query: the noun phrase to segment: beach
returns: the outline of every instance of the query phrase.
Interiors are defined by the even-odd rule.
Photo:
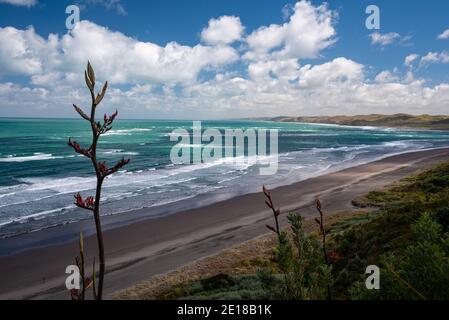
[[[155,275],[165,273],[201,258],[215,254],[225,249],[254,238],[267,232],[265,225],[272,220],[270,212],[265,206],[262,192],[247,194],[211,204],[202,201],[201,195],[197,199],[196,206],[183,208],[183,201],[179,202],[172,208],[176,213],[149,218],[144,208],[129,217],[134,217],[135,221],[119,227],[117,217],[104,217],[103,221],[108,228],[104,235],[107,260],[107,270],[105,286],[106,298],[111,298],[115,292],[149,279]],[[355,198],[368,192],[386,185],[426,167],[449,159],[449,148],[405,153],[336,172],[329,173],[292,184],[279,187],[273,190],[274,203],[284,212],[296,209],[307,218],[315,217],[314,199],[319,198],[322,202],[326,215],[353,208],[351,201]],[[82,221],[49,229],[35,235],[30,234],[15,243],[18,252],[0,257],[0,299],[69,299],[69,294],[64,287],[66,266],[74,263],[74,258],[78,253],[78,244],[75,238],[67,240],[66,233],[75,234],[74,230],[80,229],[80,224],[85,225],[93,221]],[[89,267],[96,250],[96,239],[92,236],[85,238],[85,249]],[[38,244],[35,249],[21,250],[34,235],[33,243]],[[285,225],[285,215],[282,215],[281,223]],[[40,236],[42,241],[36,241]],[[3,240],[2,245],[8,244]]]
[[[449,146],[449,132],[330,125],[247,121],[216,121],[202,122],[203,130],[216,129],[223,133],[227,130],[278,130],[278,152],[276,173],[268,176],[259,174],[273,159],[261,152],[257,157],[229,156],[226,146],[222,150],[222,158],[177,165],[170,156],[172,150],[178,142],[173,132],[179,129],[192,132],[192,121],[120,120],[100,141],[97,157],[111,166],[123,157],[131,162],[122,170],[108,177],[102,188],[102,216],[113,216],[104,220],[103,227],[109,229],[145,219],[158,217],[246,194],[258,192],[263,184],[273,188],[370,162],[395,154]],[[3,144],[0,153],[0,255],[15,253],[20,251],[76,239],[81,230],[87,235],[94,233],[89,212],[73,205],[73,196],[79,192],[84,197],[94,195],[95,179],[90,162],[84,157],[77,156],[66,144],[69,136],[83,146],[89,144],[90,134],[85,122],[76,120],[42,119],[0,119],[0,139]],[[182,141],[185,153],[204,151],[208,141],[200,142]],[[53,230],[50,235],[45,229],[65,226],[59,235]],[[22,238],[20,242],[7,240],[18,236]]]

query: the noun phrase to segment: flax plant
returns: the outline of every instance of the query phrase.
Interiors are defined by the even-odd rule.
[[[92,141],[89,147],[83,148],[75,141],[69,139],[68,145],[73,148],[75,152],[84,156],[91,160],[92,165],[96,175],[96,189],[95,196],[90,196],[84,199],[79,192],[75,197],[75,205],[81,208],[92,212],[95,221],[99,260],[98,285],[94,294],[94,298],[101,301],[103,297],[104,278],[106,268],[104,244],[103,236],[100,213],[101,195],[103,183],[106,177],[116,172],[129,163],[129,159],[123,159],[117,162],[114,166],[109,168],[106,163],[98,160],[97,155],[97,147],[100,136],[112,129],[112,125],[118,113],[117,111],[110,116],[104,115],[103,121],[98,121],[95,119],[97,108],[102,101],[106,93],[108,86],[107,80],[99,92],[96,96],[95,91],[96,80],[95,73],[89,61],[84,74],[86,84],[89,90],[91,98],[91,106],[89,115],[84,112],[80,107],[73,105],[74,108],[79,115],[90,124],[92,135]],[[94,272],[93,279],[94,284],[96,276]]]

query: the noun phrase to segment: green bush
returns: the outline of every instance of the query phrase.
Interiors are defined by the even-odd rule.
[[[438,209],[436,213],[436,219],[438,223],[442,226],[444,232],[445,232],[449,231],[449,207],[445,207]]]
[[[316,300],[327,299],[329,294],[328,290],[332,283],[332,278],[331,267],[326,263],[320,242],[303,231],[303,217],[298,214],[289,214],[288,218],[290,223],[292,234],[291,239],[286,232],[281,232],[279,238],[279,242],[275,251],[275,256],[281,274],[275,274],[269,271],[259,272],[259,278],[262,283],[265,290],[270,293],[270,297],[274,299],[291,300]]]
[[[197,281],[178,287],[173,288],[164,294],[164,299],[197,300],[263,300],[269,298],[269,294],[264,288],[257,275],[232,276],[224,274],[219,275]]]
[[[362,282],[356,282],[349,290],[351,298],[356,299],[383,299],[387,300],[404,299],[429,299],[433,300],[440,299],[449,299],[449,236],[443,233],[443,228],[430,214],[424,213],[412,227],[412,231],[415,243],[407,247],[403,253],[388,253],[382,256],[380,263],[381,269],[381,290],[367,290]]]
[[[275,209],[269,191],[264,188],[268,206],[272,209],[277,228],[267,226],[277,234],[279,240],[273,252],[275,265],[268,261],[258,264],[261,268],[255,275],[239,276],[220,275],[173,289],[170,298],[215,299],[290,299],[299,300],[310,299],[314,300],[334,298],[341,299],[383,300],[410,299],[449,299],[449,162],[404,180],[389,189],[368,194],[363,201],[380,209],[370,213],[353,217],[334,226],[331,233],[324,228],[323,215],[319,201],[317,205],[321,220],[315,219],[320,227],[321,239],[306,233],[303,227],[304,219],[298,214],[289,214],[290,233],[279,230],[277,218],[281,214],[279,209]],[[365,284],[366,276],[365,271],[368,265],[378,265],[381,271],[381,290],[367,290]]]

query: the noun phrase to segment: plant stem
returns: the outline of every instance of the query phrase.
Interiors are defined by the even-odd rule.
[[[96,126],[95,119],[95,112],[97,106],[95,102],[95,96],[92,90],[91,92],[92,103],[91,110],[91,122],[92,134],[93,140],[91,148],[92,152],[92,163],[96,173],[97,178],[96,189],[95,201],[94,208],[94,218],[95,222],[99,257],[99,268],[98,291],[95,295],[98,300],[102,300],[103,294],[103,289],[105,270],[105,262],[104,245],[101,222],[100,213],[100,207],[101,191],[103,180],[104,179],[100,171],[98,166],[97,155],[96,150],[99,137],[99,133]]]
[[[98,244],[99,260],[99,277],[98,286],[97,299],[101,301],[103,294],[103,288],[105,269],[105,260],[104,247],[101,222],[99,206],[100,206],[101,189],[102,183],[101,179],[97,179],[96,197],[94,211],[94,216],[96,228],[97,240]]]
[[[87,149],[81,148],[79,144],[69,139],[68,145],[72,147],[78,153],[90,158],[96,174],[96,190],[95,199],[92,195],[84,201],[79,193],[75,196],[76,200],[75,204],[79,207],[93,212],[95,223],[99,257],[98,288],[98,292],[96,292],[96,282],[95,259],[94,256],[93,275],[93,287],[94,299],[98,300],[102,300],[103,296],[103,291],[105,271],[106,267],[103,235],[102,231],[100,210],[102,185],[106,177],[128,164],[130,160],[121,159],[114,167],[108,169],[105,162],[98,162],[97,157],[97,145],[101,135],[112,129],[112,124],[119,111],[117,111],[110,116],[104,115],[104,123],[96,122],[95,118],[97,106],[100,104],[105,95],[108,85],[107,80],[104,84],[103,87],[95,98],[95,73],[89,61],[85,73],[85,81],[91,96],[91,105],[90,118],[79,106],[73,105],[79,115],[91,124],[92,140],[91,146]],[[83,264],[82,270],[84,275],[84,257],[82,252],[81,257]],[[85,292],[83,288],[82,297],[84,299]]]
[[[322,208],[321,203],[317,198],[316,203],[316,207],[319,213],[320,217],[319,223],[320,229],[320,231],[322,235],[322,247],[324,258],[326,265],[330,266],[330,265],[327,253],[326,244],[326,229],[324,223],[324,214]],[[328,300],[332,300],[331,290],[330,285],[327,285],[327,288]]]

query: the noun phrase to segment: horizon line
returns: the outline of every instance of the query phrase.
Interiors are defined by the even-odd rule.
[[[183,118],[175,118],[171,119],[167,118],[118,118],[117,120],[136,120],[161,121],[237,121],[258,120],[269,121],[274,119],[285,118],[303,118],[326,117],[349,117],[368,116],[372,116],[377,115],[384,116],[405,115],[417,117],[422,116],[441,117],[449,117],[449,113],[447,114],[432,114],[424,113],[420,114],[396,113],[389,114],[383,113],[373,113],[369,114],[361,114],[349,115],[345,114],[329,115],[299,115],[289,116],[285,115],[273,116],[244,117],[238,118],[217,118],[213,119]],[[74,116],[72,117],[45,117],[23,116],[1,116],[0,114],[0,119],[28,119],[65,120],[84,120]]]

